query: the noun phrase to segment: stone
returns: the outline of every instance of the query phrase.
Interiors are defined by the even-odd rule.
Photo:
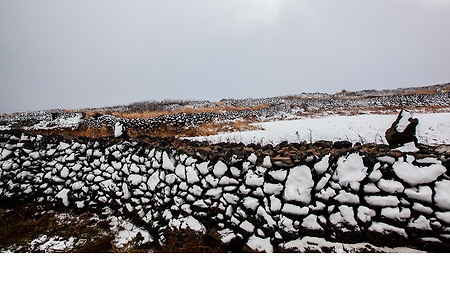
[[[403,146],[408,143],[414,142],[415,146],[418,146],[418,141],[416,135],[416,128],[419,122],[417,118],[413,118],[411,113],[409,111],[402,109],[399,114],[396,120],[392,124],[390,128],[385,132],[385,137],[390,147],[395,148]]]

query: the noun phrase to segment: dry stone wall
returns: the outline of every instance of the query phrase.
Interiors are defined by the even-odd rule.
[[[149,231],[156,242],[164,243],[167,230],[171,228],[189,228],[218,238],[232,251],[253,250],[273,252],[294,250],[303,237],[315,237],[335,243],[357,243],[364,242],[379,246],[396,247],[405,246],[431,251],[450,251],[450,177],[448,156],[428,151],[412,155],[389,151],[386,146],[358,147],[347,148],[348,143],[318,143],[322,148],[304,144],[281,144],[275,147],[268,146],[224,144],[214,145],[185,141],[150,138],[139,141],[115,139],[84,139],[66,140],[58,136],[34,136],[19,132],[0,133],[0,200],[4,205],[30,201],[53,204],[58,207],[79,210],[112,211],[116,214],[129,218]]]

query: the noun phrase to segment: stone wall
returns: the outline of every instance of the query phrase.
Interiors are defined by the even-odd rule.
[[[233,251],[248,249],[270,252],[295,250],[295,244],[305,237],[317,237],[332,242],[353,244],[363,242],[386,247],[412,247],[429,251],[450,251],[450,179],[448,155],[424,150],[412,155],[389,150],[386,145],[355,146],[349,147],[348,143],[282,144],[275,146],[228,144],[213,145],[172,139],[143,138],[138,141],[107,138],[66,140],[58,136],[34,136],[19,132],[0,133],[0,201],[4,204],[12,204],[28,201],[51,204],[58,207],[79,210],[112,211],[146,228],[157,242],[164,243],[166,231],[170,228],[189,228],[217,237]]]

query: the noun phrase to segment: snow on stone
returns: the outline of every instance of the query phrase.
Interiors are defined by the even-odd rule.
[[[248,240],[247,244],[252,250],[259,251],[263,251],[267,253],[272,253],[273,251],[273,247],[270,242],[270,238],[261,238],[254,235],[252,235]]]
[[[134,163],[132,163],[130,167],[130,171],[134,173],[138,173],[140,172],[140,168]]]
[[[178,164],[175,169],[175,174],[179,177],[184,180],[186,180],[186,167],[182,164]]]
[[[187,182],[191,184],[194,183],[199,182],[200,180],[197,172],[192,166],[188,166],[187,168],[186,166],[186,174]]]
[[[55,197],[61,199],[63,203],[65,206],[69,206],[68,194],[70,191],[69,189],[65,188],[61,190]]]
[[[210,207],[202,200],[198,200],[193,203],[191,204],[194,206],[202,209],[206,209]]]
[[[432,189],[428,186],[418,186],[416,187],[408,188],[403,191],[408,198],[420,201],[429,204],[433,203],[432,202]]]
[[[304,216],[308,214],[309,212],[309,208],[305,206],[306,207],[299,207],[299,206],[288,203],[285,203],[282,208],[281,212],[287,214],[293,215]]]
[[[327,170],[329,166],[329,162],[330,154],[327,154],[318,162],[314,165],[314,168],[317,174],[322,174]]]
[[[339,211],[330,215],[329,220],[334,225],[339,227],[341,225],[340,224],[344,223],[354,227],[358,227],[358,225],[355,219],[353,210],[350,206],[342,205],[338,207]]]
[[[367,184],[363,187],[363,191],[366,193],[375,193],[373,194],[380,192],[380,189],[373,183],[369,183]]]
[[[336,200],[341,204],[359,204],[360,200],[359,201],[359,196],[345,191],[344,190],[340,190],[339,194],[335,197],[335,201]]]
[[[221,239],[222,243],[226,244],[230,242],[230,241],[236,237],[236,234],[230,229],[225,228],[225,229],[217,231],[221,237]]]
[[[366,203],[372,206],[381,207],[393,206],[397,206],[400,202],[397,197],[393,195],[383,196],[376,195],[372,195],[370,196],[365,196],[364,199]]]
[[[67,143],[61,141],[57,147],[56,150],[59,151],[63,151],[69,148],[70,148],[71,145]]]
[[[84,183],[80,181],[73,183],[71,187],[73,190],[77,191],[82,189],[84,185]]]
[[[371,219],[376,216],[376,212],[373,210],[364,206],[359,206],[357,210],[357,217],[360,221],[364,223],[368,223],[371,222]]]
[[[336,191],[330,187],[328,187],[328,188],[324,190],[322,189],[320,192],[316,193],[316,197],[322,200],[328,200],[336,195]]]
[[[217,187],[219,180],[210,174],[208,174],[205,179],[205,181],[213,187]],[[224,179],[223,177],[221,180]]]
[[[238,168],[234,167],[230,167],[230,170],[233,176],[235,177],[239,177],[240,175],[240,170]]]
[[[120,217],[110,216],[106,219],[109,221],[112,231],[116,232],[114,242],[117,247],[121,248],[125,246],[139,235],[144,239],[140,243],[142,244],[154,241],[153,240],[152,236],[146,231],[141,228],[136,226],[129,222],[125,220]]]
[[[415,145],[415,143],[414,142],[411,142],[407,143],[402,146],[398,147],[393,150],[396,150],[402,152],[412,152],[410,153],[418,152],[419,150]]]
[[[411,217],[411,212],[409,208],[402,208],[401,211],[399,207],[387,207],[381,209],[381,216],[388,219],[399,221],[405,221]]]
[[[421,184],[433,182],[446,171],[446,168],[440,164],[433,164],[429,166],[419,167],[421,166],[416,166],[409,162],[405,162],[400,160],[393,164],[393,170],[397,176],[405,182],[413,186]]]
[[[213,169],[213,173],[216,177],[220,178],[225,174],[228,169],[227,165],[220,160],[215,164],[215,165]]]
[[[177,181],[178,177],[174,174],[169,174],[165,176],[165,181],[167,184],[172,185]]]
[[[40,155],[38,152],[33,152],[29,154],[29,157],[36,160],[37,159],[41,156]]]
[[[207,162],[203,162],[201,163],[196,165],[197,168],[202,175],[205,175],[209,173],[209,169],[208,167],[209,163]]]
[[[317,221],[317,216],[313,214],[311,214],[302,220],[301,226],[306,229],[315,231],[319,230],[322,231],[323,229]]]
[[[404,229],[400,228],[387,224],[379,222],[373,222],[371,226],[368,229],[368,231],[382,233],[382,234],[386,234],[395,233],[406,238],[407,238],[407,235]]]
[[[270,156],[265,156],[261,165],[264,167],[270,169],[268,168],[272,168],[272,164]]]
[[[425,231],[432,231],[432,229],[430,225],[430,221],[427,219],[422,215],[420,215],[417,219],[408,224],[408,227],[411,228],[418,230]]]
[[[81,209],[85,207],[85,205],[84,201],[76,201],[75,203],[77,207],[77,208]]]
[[[254,187],[258,186],[262,186],[264,182],[264,177],[261,177],[256,174],[251,170],[249,170],[246,175],[245,180],[245,184],[248,186]]]
[[[328,182],[331,177],[331,176],[332,175],[327,173],[326,175],[319,180],[315,188],[313,189],[316,191],[321,191],[325,186]]]
[[[186,217],[178,219],[172,219],[169,223],[169,227],[179,229],[187,229],[189,228],[195,231],[203,233],[206,233],[206,229],[204,225],[201,224],[198,220],[191,216]]]
[[[280,184],[264,183],[263,189],[265,194],[272,195],[278,195],[282,192],[283,188],[283,185]]]
[[[243,203],[244,206],[249,209],[253,211],[257,210],[256,209],[259,205],[259,200],[257,198],[249,197],[245,197]]]
[[[281,200],[276,197],[272,196],[271,195],[269,199],[270,201],[270,211],[272,212],[276,212],[280,211],[282,205]]]
[[[423,163],[424,164],[441,164],[441,161],[434,157],[423,157],[425,158],[417,159],[416,162],[421,164]]]
[[[253,153],[248,157],[248,161],[252,163],[252,164],[256,164],[257,158],[257,157],[255,153]]]
[[[435,214],[438,219],[446,223],[446,224],[450,225],[450,212],[446,211],[448,212],[436,212]]]
[[[377,160],[381,162],[388,163],[386,164],[391,164],[391,165],[396,161],[394,157],[390,156],[379,156],[381,157],[377,157]],[[380,164],[378,163],[377,163],[379,168]],[[375,170],[375,167],[374,168]]]
[[[136,174],[130,174],[128,177],[128,181],[131,185],[138,186],[143,180],[143,176]]]
[[[414,203],[411,209],[416,212],[426,215],[431,215],[433,213],[433,209],[429,207],[428,207],[416,202],[417,203]]]
[[[114,191],[118,188],[117,187],[113,180],[109,179],[110,180],[107,180],[100,182],[100,186],[101,186],[103,190],[108,191]]]
[[[289,201],[294,201],[299,202],[305,205],[309,204],[311,200],[311,191],[313,187],[314,183],[312,176],[311,171],[308,166],[303,165],[301,166],[297,166],[290,170],[288,177],[285,184],[284,198]]]
[[[450,180],[443,180],[435,183],[435,198],[434,196],[435,203],[437,207],[443,210],[450,210]]]
[[[396,131],[399,132],[403,132],[410,123],[409,119],[413,118],[412,117],[412,115],[408,110],[404,110],[404,108],[401,112],[399,121],[396,127]]]
[[[173,171],[171,172],[175,171],[175,167],[173,161],[169,158],[168,154],[164,151],[162,154],[162,165],[163,169]]]
[[[355,191],[359,189],[359,182],[365,178],[367,174],[367,169],[364,165],[362,157],[356,153],[352,153],[345,157],[339,157],[336,171],[336,175],[338,179],[339,184],[344,187],[349,186]]]
[[[279,228],[285,232],[290,233],[294,233],[299,231],[293,227],[295,226],[293,225],[294,221],[291,219],[285,216],[281,215],[278,221],[278,224]]]
[[[404,187],[400,182],[393,180],[380,179],[377,184],[380,189],[384,191],[392,194],[395,193],[399,193],[403,192],[404,188]]]
[[[122,136],[123,132],[123,124],[119,122],[117,122],[115,123],[114,132],[114,137],[117,138],[121,136]]]
[[[1,153],[1,160],[3,160],[10,156],[10,155],[14,152],[6,149],[3,149]]]
[[[271,171],[268,173],[271,177],[280,182],[285,180],[287,175],[287,170],[274,170],[276,171]]]
[[[67,178],[69,174],[69,171],[67,167],[63,167],[60,173],[60,176],[63,178]]]
[[[219,181],[218,184],[222,186],[238,185],[239,183],[239,181],[233,178],[231,178],[227,176],[222,176]],[[217,181],[217,179],[213,179],[216,181]],[[208,176],[210,176],[209,174]],[[217,183],[216,184],[217,186]]]
[[[224,193],[223,196],[223,197],[227,203],[234,205],[236,205],[239,200],[239,197],[233,194],[228,193]],[[209,191],[206,193],[208,196]],[[221,189],[220,190],[221,192]]]
[[[75,239],[74,237],[70,237],[68,241],[63,238],[58,236],[50,237],[46,235],[42,235],[30,242],[30,247],[32,252],[38,250],[41,252],[62,252],[69,251],[73,248]]]
[[[246,220],[242,222],[239,226],[239,227],[248,232],[251,233],[254,231],[255,227],[254,225],[249,222],[249,221]]]
[[[132,195],[131,194],[129,190],[128,184],[124,183],[122,185],[122,190],[123,198],[126,199],[130,199]]]
[[[257,210],[257,215],[263,218],[266,222],[269,227],[273,228],[276,224],[276,223],[273,219],[262,206],[259,206]]]

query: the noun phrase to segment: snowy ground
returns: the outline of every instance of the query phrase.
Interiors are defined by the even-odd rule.
[[[246,144],[253,143],[264,143],[277,144],[283,141],[294,142],[298,142],[302,141],[313,142],[320,140],[328,140],[332,141],[345,140],[356,142],[368,143],[373,142],[387,144],[384,136],[385,132],[395,120],[398,114],[385,115],[367,114],[362,115],[348,116],[325,116],[314,118],[307,118],[295,120],[280,121],[257,123],[251,124],[261,128],[261,130],[225,133],[215,135],[189,138],[195,140],[218,142],[242,142]],[[417,134],[419,143],[430,144],[450,144],[450,113],[419,113],[412,116],[419,119],[419,124],[417,128]]]

